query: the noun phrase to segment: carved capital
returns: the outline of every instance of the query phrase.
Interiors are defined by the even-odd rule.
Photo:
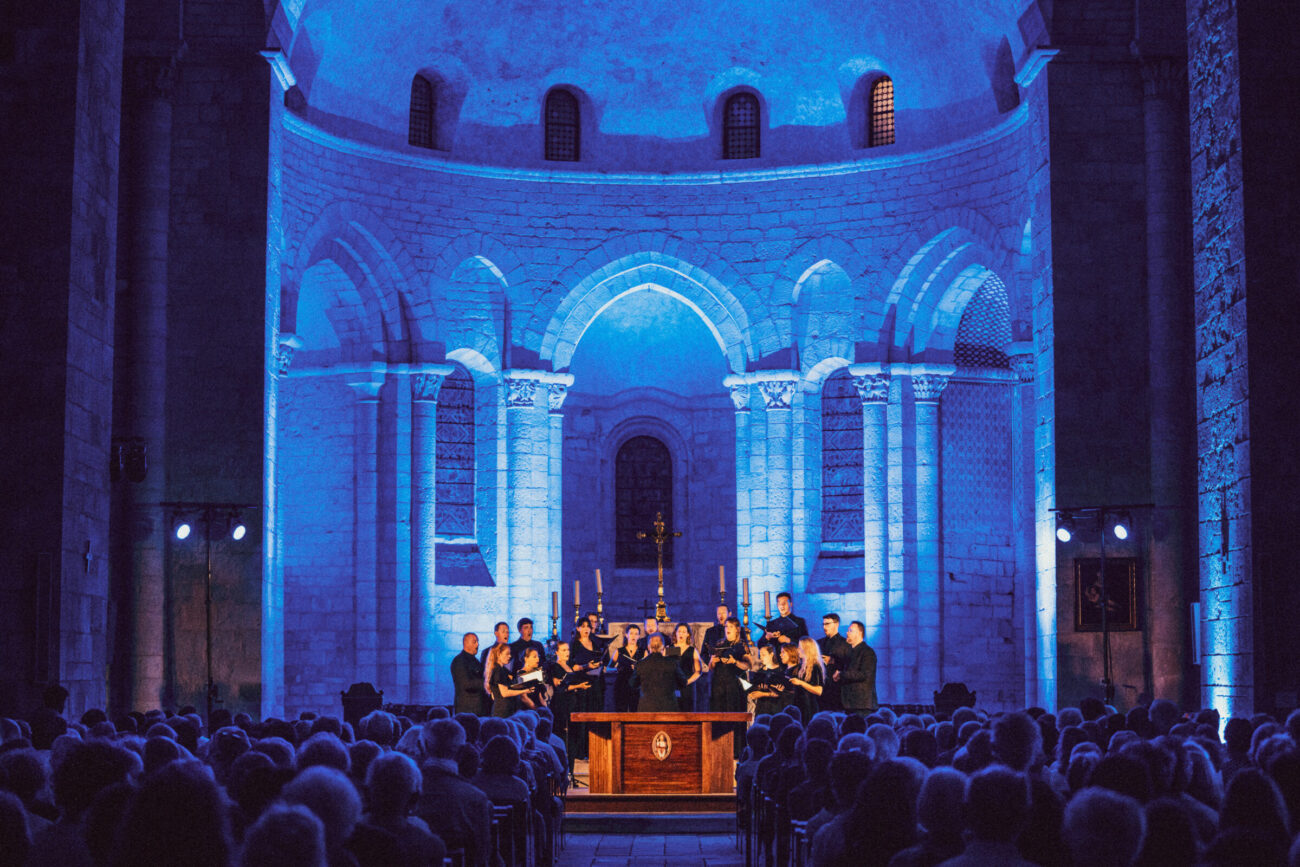
[[[547,396],[549,413],[558,415],[561,414],[563,404],[567,395],[567,385],[562,383],[549,383],[547,387]]]
[[[937,374],[913,374],[912,379],[914,396],[916,401],[922,403],[937,403],[951,378],[947,375]]]
[[[516,408],[531,407],[535,405],[537,379],[506,378],[505,383],[507,391],[506,404],[508,408]]]
[[[1033,383],[1035,376],[1034,356],[1027,354],[1009,356],[1009,360],[1011,368],[1016,375],[1020,383],[1024,384]]]
[[[882,404],[888,402],[891,380],[889,373],[870,374],[852,378],[856,389],[863,405],[876,404]]]
[[[1187,73],[1186,64],[1171,58],[1161,58],[1144,58],[1140,65],[1140,69],[1144,87],[1144,96],[1148,98],[1171,98],[1182,94],[1186,89]]]
[[[420,373],[411,376],[412,400],[426,402],[436,402],[445,377],[442,373]]]
[[[788,380],[761,380],[758,384],[764,403],[765,408],[771,410],[787,410],[791,409],[793,399],[797,389],[797,382]]]
[[[288,374],[294,354],[302,345],[302,340],[292,333],[281,333],[278,338],[276,347],[273,351],[274,359],[273,374],[282,377]]]
[[[749,385],[744,383],[728,385],[730,397],[737,412],[749,412],[750,389]]]
[[[347,383],[354,391],[359,401],[366,402],[373,402],[378,400],[380,391],[383,385],[382,379],[379,380],[372,379],[353,381]]]

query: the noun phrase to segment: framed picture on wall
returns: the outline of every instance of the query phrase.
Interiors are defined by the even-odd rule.
[[[1107,557],[1105,590],[1107,626],[1110,631],[1138,631],[1141,627],[1138,575],[1138,558]],[[1098,632],[1102,630],[1102,587],[1099,558],[1077,558],[1073,560],[1075,585],[1075,632]]]

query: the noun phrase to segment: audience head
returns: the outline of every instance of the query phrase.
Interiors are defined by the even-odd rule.
[[[1138,867],[1155,867],[1166,864],[1189,865],[1197,863],[1199,845],[1196,827],[1188,810],[1176,800],[1167,797],[1154,800],[1144,807],[1145,832],[1141,849],[1135,862]]]
[[[992,744],[993,754],[997,761],[1016,771],[1026,772],[1041,755],[1041,732],[1034,719],[1022,712],[1003,714],[995,720],[992,729]]]
[[[895,758],[898,754],[900,744],[898,736],[892,727],[884,724],[876,724],[867,729],[866,735],[875,743],[875,756],[883,761]]]
[[[1132,864],[1140,851],[1145,831],[1145,820],[1142,808],[1136,800],[1111,790],[1089,787],[1076,794],[1066,806],[1062,836],[1071,855],[1072,863],[1081,867],[1107,867]]]
[[[286,803],[307,806],[321,821],[325,830],[326,848],[332,851],[340,848],[352,833],[361,815],[361,802],[353,784],[341,771],[325,766],[316,766],[305,769],[283,788],[282,797]]]
[[[312,734],[297,752],[297,765],[299,769],[317,766],[324,766],[334,768],[346,774],[350,769],[351,762],[348,750],[336,735],[323,731]]]
[[[995,765],[978,772],[971,777],[967,785],[964,811],[966,827],[975,839],[1002,842],[1014,841],[1019,834],[1028,816],[1030,805],[1029,785],[1023,774],[1002,766]]]
[[[1127,752],[1118,754],[1107,754],[1099,759],[1088,778],[1087,783],[1088,787],[1097,787],[1128,796],[1140,804],[1150,800],[1154,789],[1149,765],[1137,756]]]
[[[0,847],[0,867],[22,867],[26,862],[31,843],[31,835],[24,806],[18,796],[8,791],[0,790],[0,840],[4,845]]]
[[[194,759],[171,762],[146,779],[127,811],[117,838],[117,864],[180,864],[219,867],[229,865],[232,844],[225,798],[209,768]]]
[[[1256,768],[1245,768],[1234,776],[1228,786],[1220,814],[1219,829],[1221,834],[1230,829],[1243,829],[1260,833],[1268,837],[1289,842],[1289,818],[1286,805],[1280,791],[1274,781],[1262,771]]]
[[[520,763],[520,752],[514,741],[506,736],[499,735],[491,738],[484,746],[481,757],[481,772],[485,774],[510,775],[514,773]]]
[[[327,867],[324,825],[318,817],[305,806],[289,804],[271,806],[246,832],[239,867]]]
[[[941,767],[932,770],[923,782],[918,799],[918,822],[930,834],[953,837],[959,836],[963,828],[963,815],[966,785],[966,776],[951,768]]]
[[[458,748],[466,743],[466,733],[454,720],[437,720],[424,726],[419,737],[419,742],[422,748],[423,754],[432,758],[450,760],[454,759]]]
[[[89,741],[75,744],[54,768],[52,781],[55,803],[67,818],[76,820],[89,808],[95,797],[103,789],[114,784],[128,781],[142,762],[132,753],[104,741]]]
[[[939,749],[934,735],[929,731],[921,729],[909,729],[904,733],[900,746],[900,755],[917,760],[927,768],[933,768],[937,762]]]
[[[366,787],[371,814],[378,816],[404,816],[421,792],[422,780],[420,772],[413,760],[401,753],[389,752],[381,755],[371,762],[366,775]]]
[[[846,810],[853,803],[859,784],[865,780],[872,766],[872,757],[866,752],[854,750],[844,751],[837,750],[830,760],[829,771],[832,795],[841,811]]]

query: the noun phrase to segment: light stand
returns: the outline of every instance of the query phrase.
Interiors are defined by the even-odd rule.
[[[244,511],[258,508],[250,504],[191,502],[165,502],[160,505],[172,512],[177,524],[176,538],[183,541],[190,536],[188,516],[192,515],[203,527],[205,551],[204,608],[205,638],[205,665],[206,683],[205,687],[206,709],[205,725],[210,728],[214,705],[221,704],[213,671],[213,638],[212,617],[213,551],[214,529],[220,525],[223,537],[228,534],[234,541],[240,541],[245,537],[247,530],[242,517]]]
[[[1110,636],[1109,609],[1106,563],[1106,546],[1107,538],[1113,530],[1121,541],[1131,536],[1131,527],[1124,523],[1118,523],[1119,519],[1127,519],[1127,515],[1134,510],[1153,508],[1152,504],[1112,505],[1088,506],[1053,509],[1058,519],[1057,537],[1060,544],[1067,544],[1073,540],[1074,518],[1092,517],[1100,537],[1099,557],[1100,621],[1102,640],[1102,680],[1104,699],[1107,704],[1113,704],[1115,689],[1112,674],[1112,658]],[[1108,519],[1114,519],[1118,522],[1112,527]],[[1119,527],[1123,527],[1123,535],[1120,534]]]

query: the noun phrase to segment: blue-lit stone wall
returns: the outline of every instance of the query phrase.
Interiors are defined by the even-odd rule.
[[[1024,227],[1034,215],[1026,193],[1034,160],[1018,156],[1032,139],[1024,108],[1010,111],[985,133],[944,148],[838,166],[794,168],[765,174],[629,176],[485,169],[340,138],[290,114],[283,132],[284,286],[281,328],[302,340],[278,394],[285,581],[285,675],[289,710],[318,704],[353,680],[374,678],[390,698],[448,699],[447,665],[465,630],[487,635],[496,620],[547,619],[552,592],[558,591],[564,632],[573,616],[573,580],[580,580],[583,609],[594,604],[594,569],[602,568],[610,615],[635,615],[654,590],[652,570],[620,572],[613,565],[613,457],[626,437],[646,433],[664,441],[674,458],[674,528],[685,533],[665,583],[671,617],[709,619],[724,566],[729,603],[746,577],[759,621],[764,591],[794,590],[798,610],[814,622],[825,610],[868,621],[888,662],[881,693],[894,701],[927,701],[942,679],[963,678],[995,707],[1022,702],[1026,633],[1013,623],[1013,572],[1007,461],[974,473],[954,495],[942,466],[1010,427],[1009,373],[948,384],[961,313],[991,275],[1004,281],[1013,319],[1028,316],[1021,278]],[[417,532],[420,453],[432,443],[430,404],[412,395],[451,370],[448,361],[463,365],[476,379],[476,519],[473,541],[491,585],[459,586],[440,572],[438,532]],[[845,366],[854,379],[863,433],[864,514],[873,528],[856,585],[808,587],[822,552],[822,383]],[[866,420],[885,404],[863,404],[872,375],[888,379],[887,406],[868,437]],[[972,635],[988,644],[986,664],[971,670],[957,659]]]

